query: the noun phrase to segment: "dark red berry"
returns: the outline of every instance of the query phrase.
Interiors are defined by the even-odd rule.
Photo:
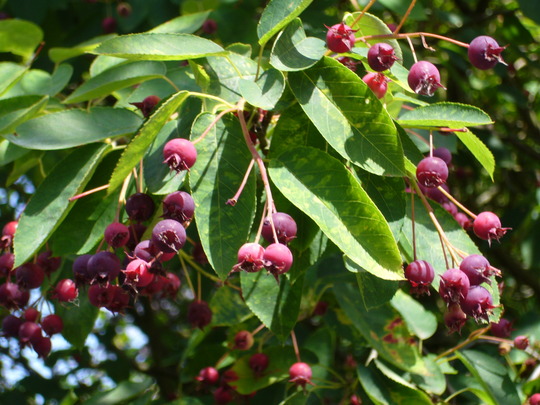
[[[36,308],[30,307],[24,311],[24,318],[26,321],[33,322],[37,322],[38,319],[40,315],[40,313]]]
[[[129,197],[126,201],[125,209],[128,216],[131,220],[138,221],[145,221],[151,218],[155,210],[155,206],[154,202],[151,197],[147,194],[143,193],[135,193]]]
[[[293,263],[293,257],[291,252],[288,247],[280,243],[272,243],[265,249],[263,257],[264,266],[268,272],[272,274],[278,282],[278,276],[285,273],[289,271]]]
[[[529,340],[527,336],[520,335],[515,338],[513,342],[515,348],[521,350],[525,350],[529,345]]]
[[[434,92],[439,88],[444,88],[440,82],[440,74],[437,68],[432,63],[425,61],[418,61],[411,68],[408,75],[408,84],[415,93],[427,96],[433,96]]]
[[[0,286],[0,305],[4,306],[8,310],[16,309],[25,306],[28,302],[30,294],[27,290],[25,290],[18,285],[14,283],[6,282]]]
[[[152,233],[152,242],[158,249],[165,253],[174,253],[181,249],[184,245],[186,240],[186,234],[185,229],[182,224],[174,220],[166,219],[157,223],[154,227]]]
[[[122,271],[126,276],[124,284],[131,285],[135,287],[144,287],[153,282],[154,274],[150,272],[150,265],[146,261],[139,259],[135,259],[128,263],[126,269]]]
[[[189,193],[182,191],[176,191],[166,196],[163,202],[163,217],[167,219],[172,219],[182,223],[189,222],[193,217],[195,208],[195,204],[193,198]]]
[[[469,45],[468,52],[468,57],[472,65],[479,69],[484,70],[492,68],[499,62],[505,64],[501,56],[501,54],[505,47],[500,47],[494,39],[488,36],[481,36],[474,38]]]
[[[355,38],[354,31],[348,26],[342,22],[331,27],[327,27],[328,31],[326,37],[326,42],[328,47],[332,52],[339,53],[343,53],[351,51],[355,43]]]
[[[51,336],[54,334],[61,333],[63,329],[64,325],[61,317],[55,314],[51,314],[42,319],[41,324],[43,330],[47,335]]]
[[[471,285],[478,285],[484,282],[491,283],[488,277],[494,274],[488,261],[484,256],[476,254],[467,256],[460,264],[460,269],[468,276]]]
[[[158,96],[152,95],[151,95],[147,97],[141,102],[136,102],[130,103],[133,105],[138,108],[142,113],[145,118],[149,116],[151,114],[155,107],[161,100]]]
[[[111,300],[105,306],[105,308],[112,312],[117,313],[124,313],[124,311],[128,306],[130,297],[122,288],[117,285],[109,285],[108,289],[109,288],[111,296]]]
[[[367,56],[369,65],[371,69],[377,72],[381,72],[385,70],[390,69],[396,60],[398,59],[395,54],[394,49],[392,46],[386,43],[377,43],[369,48]]]
[[[129,228],[125,225],[118,222],[113,222],[107,226],[104,232],[104,236],[105,240],[111,247],[116,248],[121,247],[126,245],[130,237]]]
[[[10,274],[13,269],[14,264],[14,260],[15,258],[13,253],[7,252],[0,256],[0,276],[6,277]]]
[[[2,327],[3,335],[7,337],[18,337],[19,329],[21,325],[26,321],[12,314],[8,314],[2,321]]]
[[[97,307],[105,307],[109,305],[113,299],[114,293],[113,285],[105,286],[98,284],[93,284],[88,290],[88,297],[91,304]]]
[[[129,250],[133,250],[137,244],[141,241],[145,231],[146,231],[147,227],[145,225],[138,223],[132,223],[129,227],[129,238],[128,242],[126,246]]]
[[[481,286],[471,286],[467,295],[465,299],[461,303],[462,310],[468,315],[472,317],[477,321],[480,319],[487,321],[488,319],[488,313],[494,308],[493,304],[492,297],[488,290]]]
[[[512,322],[505,318],[501,318],[499,322],[497,323],[491,323],[491,327],[490,330],[493,335],[497,337],[503,338],[507,338],[511,336],[510,335],[513,329],[512,328]]]
[[[219,379],[219,373],[217,369],[213,367],[208,367],[201,369],[197,377],[196,378],[197,381],[211,385],[213,385],[217,383]]]
[[[354,72],[356,72],[359,61],[356,60],[348,57],[342,56],[335,59],[338,61],[349,69]]]
[[[470,281],[465,273],[458,269],[453,268],[447,270],[441,276],[439,291],[440,295],[447,304],[458,303],[464,300],[468,293],[470,288]]]
[[[78,296],[78,290],[76,285],[74,281],[70,279],[64,279],[59,281],[52,293],[52,298],[56,299],[62,302],[71,302],[75,300]]]
[[[435,157],[437,157],[441,159],[448,165],[450,165],[452,160],[452,154],[449,149],[442,147],[437,148],[433,149],[432,154]]]
[[[88,261],[87,265],[88,273],[91,279],[91,280],[103,283],[111,282],[119,275],[121,268],[121,263],[119,258],[114,253],[107,251],[101,251],[92,256]]]
[[[202,26],[202,31],[206,34],[210,35],[215,33],[217,31],[218,27],[217,23],[215,20],[211,19],[206,19],[208,20],[205,20]]]
[[[175,138],[166,143],[163,149],[164,162],[168,165],[170,169],[178,172],[189,169],[195,164],[197,157],[197,152],[193,143],[186,139],[182,138]]]
[[[227,404],[231,402],[233,399],[233,393],[231,388],[227,386],[222,386],[217,388],[214,392],[214,399],[216,404],[221,405]]]
[[[203,248],[202,243],[198,242],[194,244],[192,251],[192,255],[196,262],[202,265],[208,264],[208,258],[205,253]]]
[[[290,376],[289,382],[292,382],[303,387],[308,383],[311,384],[312,372],[311,368],[308,364],[301,362],[297,362],[292,365],[289,370],[289,378]]]
[[[468,316],[464,313],[459,304],[453,302],[448,308],[444,316],[444,321],[450,333],[457,332],[459,333],[466,322]]]
[[[380,73],[376,73],[370,72],[365,75],[362,79],[373,92],[377,98],[382,99],[385,95],[387,91],[388,87],[388,79],[384,74]]]
[[[496,239],[498,241],[510,228],[501,228],[501,222],[497,215],[489,211],[485,211],[480,213],[474,220],[473,225],[473,230],[476,235],[480,238],[486,240],[490,243],[492,239]]]
[[[532,405],[540,405],[540,393],[534,393],[529,399],[529,404]]]
[[[433,268],[429,262],[422,260],[415,260],[408,265],[405,270],[405,276],[412,286],[412,292],[417,295],[428,294],[429,296],[429,288],[434,278],[435,273]]]
[[[264,266],[263,258],[265,250],[262,246],[257,243],[250,242],[243,245],[240,248],[237,255],[237,264],[233,266],[231,273],[240,271],[253,272],[257,272],[261,270]]]
[[[360,405],[362,404],[362,400],[355,394],[354,394],[350,396],[349,401],[349,405]]]
[[[109,34],[115,32],[117,28],[117,22],[115,18],[113,17],[105,17],[102,21],[101,25],[104,33]]]
[[[85,254],[76,258],[74,262],[72,267],[76,284],[79,285],[89,284],[92,280],[92,279],[88,271],[87,265],[89,260],[92,256],[91,254]]]
[[[279,243],[286,244],[296,237],[297,231],[297,227],[296,223],[292,217],[288,214],[280,212],[272,213],[272,219],[276,232],[277,238]],[[264,221],[261,234],[269,243],[275,242],[270,221],[267,217]]]
[[[202,329],[211,322],[212,318],[212,312],[210,308],[206,302],[201,300],[196,300],[191,302],[188,308],[188,312],[187,316],[188,320],[192,327],[197,327],[200,329]]]
[[[239,378],[238,374],[233,370],[231,368],[223,373],[222,379],[222,383],[228,385],[232,382],[237,381]]]
[[[117,5],[116,10],[118,15],[122,17],[128,17],[132,12],[132,8],[130,4],[126,2],[121,2]]]
[[[134,255],[138,258],[152,264],[153,269],[156,261],[161,262],[165,262],[170,260],[176,256],[176,252],[166,253],[162,252],[151,240],[143,240],[135,247],[134,251]]]
[[[249,331],[243,330],[238,332],[237,332],[234,338],[234,344],[233,349],[240,350],[248,350],[253,346],[254,340],[253,336]]]
[[[448,177],[448,168],[446,164],[442,159],[435,157],[426,157],[420,161],[417,167],[416,174],[419,183],[423,186],[429,188],[434,188],[439,186],[445,183]]]
[[[468,216],[461,212],[459,212],[454,215],[455,220],[459,223],[458,224],[464,229],[469,229],[471,226],[472,225],[470,220]]]
[[[258,377],[266,370],[269,364],[269,358],[266,354],[262,353],[255,353],[250,357],[249,362],[249,366],[253,371],[254,375]]]
[[[318,301],[313,311],[313,315],[318,316],[322,316],[326,314],[327,310],[329,305],[327,301]]]
[[[34,350],[38,355],[38,356],[42,358],[46,358],[49,354],[52,348],[52,344],[50,338],[39,335],[31,339],[31,343]]]
[[[15,275],[18,285],[26,289],[32,289],[40,287],[44,280],[45,274],[42,268],[38,264],[32,263],[26,263],[15,269]]]
[[[41,332],[42,330],[40,325],[34,322],[27,321],[22,323],[18,331],[18,335],[20,342],[24,345],[30,342],[30,340],[37,337],[41,337]]]
[[[47,276],[51,274],[60,268],[61,262],[61,258],[52,256],[52,251],[46,251],[39,254],[37,258],[37,263],[44,271]]]

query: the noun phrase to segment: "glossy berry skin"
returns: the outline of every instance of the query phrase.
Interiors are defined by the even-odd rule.
[[[250,272],[251,273],[260,271],[264,266],[264,261],[263,259],[265,250],[262,246],[257,243],[250,242],[241,246],[238,252],[237,257],[237,263],[230,272],[232,273],[242,271]]]
[[[425,187],[430,188],[435,188],[445,183],[448,177],[448,168],[446,164],[442,159],[435,157],[426,157],[420,161],[417,167],[416,174],[417,179],[420,184]]]
[[[41,336],[42,329],[41,329],[40,325],[34,322],[27,321],[22,323],[20,327],[18,332],[18,336],[20,341],[22,345],[29,343],[31,339],[33,339]]]
[[[467,256],[460,264],[460,269],[467,275],[470,281],[471,286],[480,284],[484,282],[490,283],[489,276],[493,274],[491,270],[490,264],[484,256],[476,254]]]
[[[24,318],[26,321],[33,322],[37,322],[38,319],[40,315],[40,312],[36,309],[32,307],[30,307],[26,309],[24,313]]]
[[[540,405],[540,393],[534,393],[529,399],[529,404],[532,405]]]
[[[491,334],[497,337],[503,338],[507,338],[510,337],[512,330],[512,322],[505,318],[501,318],[499,322],[497,323],[491,323],[491,327],[490,330]]]
[[[52,348],[52,344],[50,338],[39,335],[39,336],[34,337],[31,341],[32,346],[34,350],[38,355],[41,358],[46,358],[49,354]]]
[[[255,376],[260,376],[267,368],[269,364],[269,358],[266,354],[262,353],[255,353],[250,357],[249,362],[249,366],[253,371]]]
[[[165,253],[175,253],[183,247],[186,241],[186,235],[185,228],[178,221],[168,219],[158,222],[154,227],[152,233],[152,243],[160,250]]]
[[[490,243],[492,239],[496,239],[498,241],[510,228],[501,228],[501,222],[497,215],[492,212],[486,211],[478,214],[473,223],[473,230],[476,235],[480,238],[486,240]]]
[[[187,316],[188,320],[192,327],[196,327],[202,330],[206,326],[211,322],[212,318],[212,312],[210,308],[206,302],[201,300],[196,300],[191,302],[188,308],[188,312]]]
[[[449,201],[447,197],[442,191],[437,188],[429,188],[425,187],[420,184],[420,187],[425,196],[441,204],[442,204]],[[445,183],[440,186],[440,187],[444,189],[446,192],[450,193],[449,186]]]
[[[123,283],[137,287],[144,287],[153,282],[154,274],[150,272],[150,265],[146,262],[139,259],[135,259],[128,263],[126,268],[123,272],[126,277]]]
[[[32,289],[40,287],[44,280],[45,276],[43,269],[39,265],[32,263],[26,263],[15,269],[15,275],[18,285],[25,289]]]
[[[372,91],[378,99],[382,99],[386,95],[388,87],[388,80],[384,74],[380,73],[376,73],[370,72],[365,75],[362,79],[368,86]]]
[[[18,285],[10,282],[5,283],[0,285],[0,304],[4,307],[9,310],[20,308],[25,306],[28,302],[30,295],[28,291],[22,288]]]
[[[339,53],[343,53],[351,51],[355,43],[355,38],[354,31],[348,26],[342,22],[343,23],[336,24],[329,28],[326,37],[326,42],[328,47],[332,52]]]
[[[133,105],[138,108],[142,113],[145,118],[147,118],[151,114],[155,107],[161,100],[158,96],[152,95],[151,95],[147,97],[141,102],[137,102],[131,103]]]
[[[154,202],[151,197],[147,194],[143,193],[135,193],[129,197],[126,201],[125,209],[128,216],[131,220],[138,221],[145,221],[151,218],[155,210],[155,206]]]
[[[525,350],[529,345],[529,340],[527,336],[520,335],[515,338],[513,342],[515,348],[521,350]]]
[[[76,285],[74,281],[70,279],[64,279],[59,281],[54,289],[52,293],[52,298],[56,299],[62,302],[71,302],[75,300],[78,296],[78,290]]]
[[[286,244],[296,237],[297,231],[297,225],[293,218],[289,214],[281,212],[277,212],[272,214],[272,219],[276,231],[276,235],[279,243]],[[263,223],[262,231],[261,233],[265,240],[271,243],[275,242],[270,221],[270,219],[266,218]]]
[[[43,330],[47,335],[51,336],[54,334],[61,333],[63,329],[64,325],[61,317],[55,314],[52,314],[47,316],[42,319],[41,324]]]
[[[197,381],[211,385],[213,385],[217,383],[219,379],[219,373],[217,369],[213,367],[208,367],[201,369],[197,377],[196,378]]]
[[[253,336],[249,331],[243,330],[238,332],[237,332],[234,338],[234,344],[233,349],[240,350],[248,350],[253,346],[254,340]]]
[[[433,96],[434,92],[439,88],[444,88],[440,82],[440,74],[437,68],[432,63],[425,61],[419,61],[414,64],[409,71],[408,80],[408,84],[415,93],[427,96]]]
[[[459,333],[466,322],[468,316],[464,313],[459,304],[453,302],[448,308],[444,316],[444,321],[450,333],[457,332]]]
[[[452,161],[452,154],[449,149],[443,147],[440,147],[433,149],[432,155],[441,159],[448,165],[450,165]]]
[[[193,217],[195,208],[195,204],[193,198],[189,193],[182,191],[176,191],[166,196],[163,202],[163,217],[167,219],[173,219],[182,223],[190,221]]]
[[[5,277],[6,277],[10,274],[13,269],[14,264],[14,260],[15,258],[13,253],[7,252],[0,256],[0,276]]]
[[[113,222],[107,226],[104,232],[104,237],[109,246],[114,248],[118,248],[126,245],[129,240],[130,235],[129,232],[129,228],[125,225],[118,222]]]
[[[367,55],[368,63],[371,69],[377,72],[381,72],[391,68],[396,60],[398,59],[395,54],[394,49],[391,45],[381,42],[382,43],[377,43],[370,47]]]
[[[444,301],[449,305],[453,303],[458,303],[462,301],[466,298],[470,288],[470,281],[465,273],[458,269],[453,268],[447,270],[441,276],[439,292]]]
[[[471,286],[465,299],[461,303],[462,310],[468,315],[472,317],[477,321],[480,319],[487,321],[488,319],[488,313],[494,308],[493,303],[492,297],[488,290],[481,286]]]
[[[468,52],[468,58],[472,65],[479,69],[484,70],[490,69],[498,63],[504,63],[501,54],[505,47],[500,47],[493,37],[485,36],[480,36],[473,39],[469,45]]]
[[[15,234],[16,230],[18,226],[18,221],[11,221],[4,225],[4,226],[2,230],[2,236],[7,236],[13,238]]]
[[[114,253],[107,251],[101,251],[92,256],[88,261],[87,266],[88,273],[93,283],[94,282],[106,283],[115,280],[121,271],[121,263],[119,258]]]
[[[289,271],[293,263],[293,257],[291,252],[288,247],[282,244],[278,243],[273,243],[268,246],[265,250],[263,257],[264,266],[276,279],[278,282],[278,276],[285,273]]]
[[[308,383],[312,384],[311,381],[312,376],[312,372],[311,367],[307,364],[303,362],[297,362],[292,365],[289,370],[289,378],[290,376],[289,382],[292,382],[303,387]]]
[[[435,273],[433,268],[431,264],[426,261],[422,260],[415,260],[408,265],[405,270],[405,276],[412,286],[413,288],[413,293],[418,295],[425,294],[429,294],[429,286],[432,282],[434,278]]]
[[[163,150],[164,163],[168,165],[170,169],[178,172],[189,169],[195,164],[197,157],[197,152],[195,146],[189,140],[182,138],[176,138],[167,142],[164,147]]]

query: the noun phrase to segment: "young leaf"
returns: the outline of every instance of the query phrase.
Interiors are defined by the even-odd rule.
[[[269,170],[272,181],[289,200],[314,220],[325,234],[355,263],[378,277],[390,280],[402,280],[401,258],[395,240],[385,219],[359,183],[341,163],[324,152],[310,147],[299,147],[283,153],[271,161]]]
[[[446,127],[456,129],[470,126],[485,125],[493,123],[488,114],[476,107],[464,104],[449,102],[443,102],[417,107],[413,110],[407,111],[399,117],[398,122],[402,127],[411,127],[415,128],[424,127]]]
[[[49,98],[46,96],[33,95],[31,96],[21,96],[0,100],[0,133],[4,134],[14,132],[16,127],[39,113],[47,104]]]
[[[9,52],[23,57],[25,61],[31,58],[35,49],[43,39],[43,32],[39,26],[29,21],[22,20],[13,18],[1,20],[0,23],[0,52]]]
[[[60,162],[39,186],[21,215],[14,242],[15,262],[15,267],[24,263],[32,257],[60,224],[73,206],[68,199],[80,192],[89,180],[99,162],[110,146],[103,144],[92,144],[74,150]]]
[[[259,38],[259,43],[263,48],[267,41],[308,7],[312,0],[271,0],[262,13],[257,29],[257,33]]]
[[[12,62],[0,62],[0,76],[2,79],[0,82],[0,95],[2,95],[18,82],[26,72],[28,68]]]
[[[191,14],[182,15],[157,26],[147,32],[151,33],[180,33],[191,34],[198,30],[202,25],[209,15],[211,11],[204,11]]]
[[[299,72],[290,72],[288,77],[290,88],[305,112],[330,145],[342,156],[367,171],[379,175],[404,175],[403,152],[396,127],[385,109],[373,93],[359,77],[336,60],[326,57],[313,67]]]
[[[482,166],[488,173],[493,181],[493,177],[495,166],[495,160],[492,153],[480,139],[474,134],[469,130],[465,132],[456,132],[456,135],[461,141],[469,150]]]
[[[273,69],[268,69],[255,81],[241,79],[239,83],[239,90],[248,103],[254,106],[267,110],[273,109],[279,100],[285,88],[285,80],[283,75],[279,70]]]
[[[116,34],[109,34],[92,38],[92,39],[83,42],[75,46],[70,48],[60,47],[51,48],[49,51],[49,58],[55,63],[60,63],[66,60],[86,53],[91,51],[96,48],[99,44],[108,39],[112,38],[116,36]]]

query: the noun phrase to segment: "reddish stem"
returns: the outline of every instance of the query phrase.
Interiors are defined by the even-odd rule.
[[[435,38],[446,41],[465,48],[469,48],[469,44],[459,41],[455,40],[451,38],[436,34],[424,32],[413,32],[415,33],[395,34],[388,34],[372,35],[360,37],[356,38],[356,41],[364,41],[383,39],[403,39],[421,37],[430,37]]]
[[[105,184],[105,185],[86,191],[82,193],[69,198],[68,200],[71,202],[83,197],[87,196],[96,192],[98,192],[107,189],[109,186],[109,184]]]
[[[240,196],[247,182],[252,169],[254,165],[255,161],[252,159],[245,174],[240,186],[236,193],[231,199],[227,200],[226,204],[233,206],[237,203]]]

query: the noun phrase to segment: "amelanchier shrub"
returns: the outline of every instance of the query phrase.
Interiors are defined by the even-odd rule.
[[[511,339],[512,325],[503,315],[504,269],[494,267],[478,248],[504,244],[510,230],[493,211],[468,209],[448,183],[457,171],[443,138],[453,136],[491,177],[496,166],[490,150],[473,132],[494,123],[483,107],[459,103],[445,97],[447,72],[437,67],[440,58],[469,67],[471,76],[504,65],[505,46],[484,34],[467,43],[437,33],[405,31],[415,7],[429,10],[413,1],[399,14],[388,4],[397,25],[382,4],[351,2],[349,9],[303,0],[273,0],[266,2],[225,2],[246,12],[246,27],[225,26],[227,13],[210,13],[220,2],[181,2],[182,14],[150,29],[120,35],[112,34],[149,10],[139,2],[105,2],[109,13],[98,23],[107,35],[92,37],[73,47],[54,47],[39,55],[44,31],[31,21],[13,18],[0,20],[1,50],[14,54],[13,61],[0,62],[0,117],[2,164],[15,163],[11,179],[25,175],[37,187],[20,216],[5,224],[2,233],[0,303],[3,309],[4,352],[25,363],[36,353],[52,371],[53,388],[45,390],[28,377],[21,382],[25,392],[71,403],[166,403],[342,404],[455,403],[519,405],[539,387],[514,367],[540,358],[533,340],[524,334]],[[91,332],[109,354],[105,363],[91,357],[85,341]],[[130,348],[127,326],[136,326],[147,343]],[[37,58],[49,58],[55,65],[51,73],[31,67]],[[55,350],[54,334],[62,334],[70,348]],[[90,59],[89,66],[74,75],[72,62]],[[233,41],[219,32],[252,30]],[[104,4],[86,2],[85,11]],[[101,325],[93,332],[99,313]],[[37,166],[40,176],[29,174]]]

